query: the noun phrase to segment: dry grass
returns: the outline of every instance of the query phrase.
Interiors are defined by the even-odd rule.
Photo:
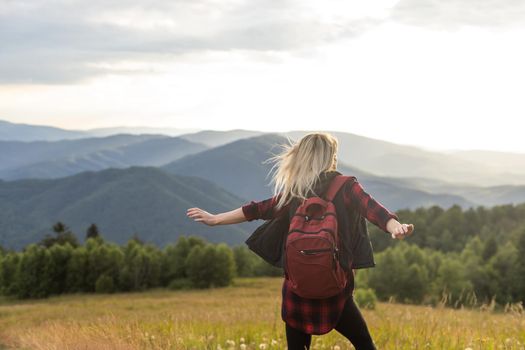
[[[106,295],[70,295],[35,301],[0,301],[0,348],[33,349],[239,349],[285,349],[284,325],[280,317],[280,278],[264,278],[260,279],[238,279],[234,287],[206,290],[177,292],[158,290],[141,293]],[[378,349],[525,349],[525,315],[520,307],[510,308],[504,313],[495,313],[489,310],[455,310],[439,307],[435,308],[420,306],[379,303],[375,311],[362,310]],[[313,349],[353,349],[349,342],[333,330],[330,334],[313,338]]]

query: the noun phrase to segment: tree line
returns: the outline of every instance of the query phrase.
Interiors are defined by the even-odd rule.
[[[525,302],[525,204],[496,206],[491,208],[480,207],[463,210],[457,205],[446,209],[435,206],[413,210],[398,210],[397,214],[403,222],[415,223],[416,230],[413,235],[402,241],[394,240],[375,226],[369,224],[370,234],[375,253],[376,268],[357,270],[355,287],[372,289],[381,301],[393,298],[399,302],[433,304],[443,300],[451,306],[477,305],[493,301],[498,304]],[[0,250],[0,293],[21,298],[44,297],[55,294],[81,292],[108,292],[141,290],[158,287],[181,288],[203,288],[229,285],[235,276],[281,276],[283,271],[269,265],[244,246],[229,247],[224,244],[211,244],[198,237],[180,237],[178,241],[161,249],[143,242],[135,236],[122,246],[104,241],[94,224],[88,228],[84,244],[79,244],[75,235],[61,222],[53,226],[53,234],[46,236],[41,242],[27,246],[22,252]]]
[[[492,238],[496,240],[499,245],[504,244],[510,241],[513,245],[517,244],[517,236],[521,228],[525,227],[525,203],[517,205],[501,205],[488,208],[481,206],[468,208],[464,210],[458,205],[454,205],[446,209],[436,206],[418,208],[414,210],[403,209],[396,212],[403,222],[414,223],[417,232],[406,241],[421,247],[444,252],[461,252],[471,238],[477,236],[484,242]],[[390,236],[380,231],[375,225],[369,225],[373,245],[376,252],[382,251],[392,245]]]
[[[65,293],[90,292],[103,293],[137,291],[158,287],[166,287],[174,289],[219,287],[229,285],[236,276],[280,275],[281,271],[271,266],[243,246],[231,248],[224,244],[213,244],[194,236],[181,236],[175,244],[171,244],[161,249],[151,244],[147,244],[135,236],[122,246],[105,241],[94,224],[88,228],[84,244],[79,244],[75,235],[63,223],[59,222],[53,226],[54,233],[47,236],[38,243],[28,245],[20,252],[0,250],[0,294],[22,298],[41,298]]]
[[[442,252],[401,241],[376,255],[377,267],[357,272],[355,285],[373,289],[380,301],[393,298],[399,302],[434,305],[441,302],[454,307],[467,306],[474,306],[493,303],[503,305],[521,302],[525,305],[525,229],[522,230],[517,246],[510,242],[499,244],[492,238],[484,242],[477,236],[471,238],[461,252]]]
[[[445,300],[448,305],[477,305],[493,302],[500,305],[511,303],[525,303],[525,204],[517,205],[500,205],[488,209],[481,206],[464,210],[456,205],[446,209],[435,206],[413,210],[400,210],[396,212],[402,221],[415,224],[415,234],[402,241],[392,242],[390,236],[371,225],[370,230],[371,238],[376,256],[377,267],[358,273],[356,285],[372,287],[381,301],[393,298],[401,302],[434,304],[439,301]]]

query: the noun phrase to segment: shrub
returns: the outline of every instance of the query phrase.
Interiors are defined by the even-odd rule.
[[[232,251],[224,244],[208,244],[204,246],[194,246],[190,251],[187,257],[185,264],[187,268],[187,275],[194,287],[199,288],[221,287],[231,284],[236,269],[235,262]]]
[[[358,306],[367,309],[375,309],[376,304],[377,300],[377,297],[375,293],[372,289],[368,288],[366,289],[356,289],[354,292],[354,299]]]
[[[95,284],[95,292],[98,293],[112,293],[114,290],[114,281],[112,277],[105,274],[101,274],[103,275],[99,276]]]
[[[168,289],[175,290],[189,289],[193,288],[192,282],[187,278],[178,278],[171,281],[168,286]]]

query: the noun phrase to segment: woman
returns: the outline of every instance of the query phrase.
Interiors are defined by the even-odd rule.
[[[341,174],[336,171],[338,142],[336,138],[326,133],[309,133],[296,143],[285,146],[282,153],[267,160],[276,162],[272,169],[276,168],[271,181],[274,185],[274,196],[259,202],[252,201],[235,210],[213,215],[199,208],[189,208],[186,215],[196,221],[212,226],[217,225],[234,224],[257,219],[271,219],[291,213],[299,202],[314,195],[322,196],[334,176]],[[345,270],[349,283],[341,293],[326,299],[308,299],[300,297],[291,291],[287,279],[283,280],[281,313],[286,329],[286,336],[289,350],[309,349],[312,334],[318,335],[327,333],[334,328],[349,340],[357,350],[366,349],[376,349],[364,320],[353,299],[354,277],[351,268]],[[400,223],[396,214],[391,212],[364,191],[363,187],[356,180],[346,182],[333,201],[337,208],[339,227],[342,242],[346,240],[354,234],[355,226],[344,224],[346,218],[340,218],[340,212],[349,217],[357,212],[384,231],[391,234],[392,238],[402,239],[413,232],[414,226]],[[351,250],[347,248],[346,254],[351,255]]]

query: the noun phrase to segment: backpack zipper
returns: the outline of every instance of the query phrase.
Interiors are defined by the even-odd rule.
[[[332,248],[324,248],[322,249],[316,249],[300,250],[300,253],[304,255],[314,255],[320,253],[335,250]]]

